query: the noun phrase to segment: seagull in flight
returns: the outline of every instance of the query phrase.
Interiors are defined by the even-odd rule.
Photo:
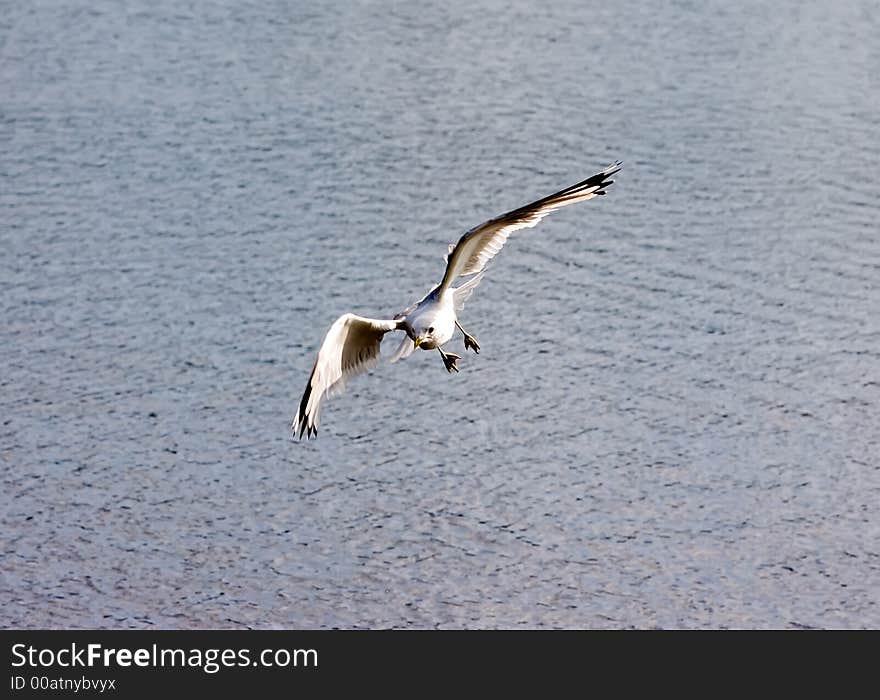
[[[330,395],[342,390],[347,380],[377,365],[380,358],[380,343],[388,332],[401,331],[405,334],[390,361],[395,362],[408,356],[416,349],[437,350],[448,372],[458,372],[457,362],[461,356],[442,350],[452,338],[456,328],[462,333],[465,349],[479,353],[480,345],[459,323],[457,314],[481,280],[487,263],[501,250],[511,233],[520,229],[534,227],[548,214],[567,205],[605,194],[605,189],[614,182],[610,179],[623,165],[618,161],[585,180],[546,197],[492,219],[464,233],[456,243],[450,244],[446,257],[446,268],[442,280],[422,299],[389,320],[368,318],[349,313],[342,315],[333,323],[325,336],[291,427],[299,438],[316,436],[323,401]],[[470,278],[457,286],[452,285],[461,278]]]

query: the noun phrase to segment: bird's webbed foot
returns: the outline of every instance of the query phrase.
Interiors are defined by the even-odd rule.
[[[465,350],[471,349],[477,354],[479,354],[480,346],[476,339],[465,331],[457,320],[456,325],[463,335]]]
[[[477,354],[479,354],[480,346],[474,337],[468,334],[464,334],[464,341],[465,349],[471,349]]]
[[[459,372],[456,362],[461,357],[452,353],[445,353],[442,349],[438,348],[447,371],[450,373],[455,372]]]

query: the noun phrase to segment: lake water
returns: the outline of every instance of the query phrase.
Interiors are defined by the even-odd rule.
[[[0,471],[2,475],[0,622],[5,627],[880,627],[880,41],[880,6],[875,2],[531,3],[518,0],[442,3],[118,2],[4,3],[0,18]],[[619,158],[625,165],[606,197],[566,209],[511,239],[461,317],[483,346],[477,357],[453,341],[462,373],[449,376],[433,351],[378,368],[327,404],[317,441],[294,442],[288,428],[323,333],[347,310],[380,317],[398,312],[440,279],[446,245],[474,224],[584,178]]]

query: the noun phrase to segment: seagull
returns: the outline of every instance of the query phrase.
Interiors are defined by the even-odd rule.
[[[406,358],[416,349],[437,350],[448,373],[459,372],[457,362],[461,357],[442,348],[453,338],[456,328],[463,334],[464,348],[478,354],[481,346],[460,324],[457,315],[482,278],[488,262],[494,258],[514,231],[535,226],[548,214],[567,205],[601,196],[613,182],[610,178],[621,169],[622,163],[617,161],[600,172],[565,189],[492,219],[464,233],[456,243],[450,244],[445,258],[446,267],[442,280],[419,301],[388,320],[370,318],[347,313],[338,318],[330,327],[323,340],[291,428],[299,439],[316,437],[322,404],[327,397],[342,390],[347,380],[376,366],[380,358],[380,344],[386,333],[400,331],[405,334],[391,358],[391,363]],[[461,278],[470,278],[457,286],[452,285]]]

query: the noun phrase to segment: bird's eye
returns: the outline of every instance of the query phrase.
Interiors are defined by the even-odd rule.
[[[433,327],[429,327],[428,329],[428,333],[432,333],[434,332],[434,328]]]

